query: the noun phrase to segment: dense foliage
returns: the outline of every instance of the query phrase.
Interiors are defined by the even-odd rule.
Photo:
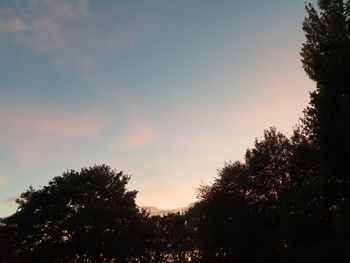
[[[136,192],[126,190],[129,176],[114,171],[104,165],[85,168],[79,172],[69,171],[51,180],[47,186],[37,190],[30,188],[18,199],[18,211],[11,216],[1,219],[0,230],[0,262],[232,262],[350,262],[350,71],[350,0],[319,0],[317,8],[310,4],[306,6],[307,16],[303,24],[306,40],[302,47],[301,56],[305,71],[316,84],[316,90],[310,94],[311,100],[305,111],[300,124],[289,138],[272,127],[265,131],[262,138],[256,140],[253,148],[247,150],[244,161],[227,163],[219,172],[212,185],[198,188],[198,201],[186,214],[170,214],[166,216],[150,216],[135,205]]]
[[[38,190],[31,188],[22,194],[17,201],[19,206],[17,212],[1,221],[4,225],[1,234],[0,245],[2,262],[52,262],[85,262],[88,258],[92,263],[114,258],[122,263],[133,256],[141,255],[144,251],[140,241],[143,237],[142,214],[138,211],[135,202],[136,191],[126,191],[126,185],[130,178],[121,172],[117,173],[107,166],[103,165],[83,169],[79,172],[71,170],[58,177],[53,178],[48,185]]]

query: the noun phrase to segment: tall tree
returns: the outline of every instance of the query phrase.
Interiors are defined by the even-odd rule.
[[[350,59],[350,2],[343,0],[319,0],[317,9],[309,3],[306,8],[308,15],[305,19],[303,26],[305,32],[306,40],[302,48],[301,55],[304,68],[309,77],[316,82],[316,90],[311,93],[311,101],[305,112],[304,123],[310,137],[313,140],[320,151],[320,156],[328,174],[328,180],[332,181],[337,188],[350,184],[350,168],[348,164],[350,160],[350,69],[349,65]]]
[[[316,84],[316,90],[311,93],[311,101],[305,112],[301,129],[296,131],[290,139],[272,129],[265,131],[263,140],[256,142],[253,149],[247,151],[244,163],[236,162],[225,166],[219,173],[212,186],[203,187],[200,192],[202,200],[189,212],[190,218],[198,228],[198,242],[204,257],[209,262],[254,262],[258,261],[297,262],[349,262],[350,211],[350,115],[350,17],[350,0],[319,0],[316,8],[309,3],[306,7],[307,15],[303,27],[306,37],[301,53],[302,60],[305,71]]]
[[[290,159],[292,147],[290,140],[281,133],[277,132],[275,128],[264,131],[264,137],[260,140],[256,140],[254,147],[246,152],[245,162],[228,163],[220,171],[212,186],[205,186],[200,189],[200,201],[188,213],[190,223],[195,225],[194,229],[198,229],[196,234],[199,246],[203,255],[204,262],[256,262],[260,261],[281,262],[285,246],[284,233],[280,231],[280,224],[282,216],[281,204],[288,194],[292,185],[290,174]]]
[[[350,69],[350,0],[319,0],[316,8],[310,4],[306,7],[308,15],[305,19],[303,27],[305,32],[306,40],[302,48],[301,55],[304,68],[309,77],[316,82],[316,90],[311,93],[311,101],[309,106],[305,111],[304,122],[306,130],[316,149],[320,164],[323,168],[321,184],[321,196],[327,203],[330,218],[324,218],[335,231],[333,238],[338,240],[337,248],[344,247],[344,252],[350,244],[348,237],[350,233],[350,187]]]

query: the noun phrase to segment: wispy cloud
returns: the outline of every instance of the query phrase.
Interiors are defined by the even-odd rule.
[[[97,111],[79,112],[65,112],[58,109],[50,111],[46,109],[31,105],[27,105],[22,107],[8,106],[0,112],[0,119],[3,127],[1,133],[0,144],[7,148],[12,154],[17,165],[34,165],[52,161],[65,162],[75,158],[71,151],[73,143],[97,141],[105,129],[105,123],[101,112]]]
[[[75,155],[72,151],[67,145],[64,141],[55,141],[48,139],[42,140],[38,140],[36,139],[32,141],[28,141],[16,142],[11,145],[12,151],[14,155],[14,160],[17,166],[23,167],[34,166],[51,163],[59,164],[63,164],[72,163],[79,161],[79,156]]]
[[[116,139],[113,145],[116,147],[139,148],[145,147],[155,141],[157,137],[157,133],[153,127],[152,128],[151,124],[145,121],[133,121],[127,125],[127,128],[121,136]]]
[[[34,0],[29,2],[25,1],[18,1],[17,4],[0,11],[4,12],[2,21],[4,25],[1,29],[10,34],[6,36],[11,39],[17,46],[27,47],[40,52],[57,52],[71,45],[72,39],[69,34],[68,25],[72,25],[87,15],[88,1],[56,0]]]
[[[25,31],[27,28],[27,26],[22,19],[18,18],[14,18],[7,21],[1,21],[2,23],[1,30],[11,33],[17,33]]]
[[[34,136],[47,136],[54,137],[77,138],[89,137],[98,135],[102,130],[104,125],[101,116],[97,113],[93,112],[80,114],[71,114],[59,112],[50,112],[38,111],[28,112],[21,110],[14,110],[16,111],[6,113],[6,115],[0,114],[1,119],[9,134],[25,133]]]
[[[96,58],[102,52],[114,52],[118,49],[132,46],[139,37],[155,28],[157,18],[153,13],[149,5],[141,4],[136,8],[129,10],[129,15],[125,16],[120,8],[113,11],[105,9],[102,13],[91,9],[90,4],[88,0],[32,0],[30,1],[20,0],[7,6],[6,4],[0,7],[1,21],[0,34],[1,38],[20,48],[29,49],[33,51],[47,54],[54,64],[58,66],[72,68],[85,72],[90,72],[96,69]],[[152,12],[148,14],[144,9],[148,9]]]

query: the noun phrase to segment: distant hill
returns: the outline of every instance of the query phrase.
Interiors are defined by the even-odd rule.
[[[190,203],[190,204],[184,207],[177,208],[171,209],[161,209],[156,207],[148,206],[141,206],[140,209],[144,209],[149,212],[151,216],[158,215],[162,216],[166,215],[170,213],[178,213],[178,212],[182,214],[183,213],[187,212],[188,210],[189,209],[194,206],[195,203]]]

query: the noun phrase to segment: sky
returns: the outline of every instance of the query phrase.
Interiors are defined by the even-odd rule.
[[[209,184],[226,161],[243,160],[246,149],[252,147],[255,139],[261,137],[264,129],[272,126],[290,135],[309,100],[309,93],[315,86],[303,71],[299,53],[304,39],[302,24],[305,15],[304,0],[250,0],[246,1],[164,0],[129,1],[125,0],[1,0],[0,5],[0,216],[8,216],[16,210],[15,199],[31,185],[37,189],[69,169],[75,170],[103,163],[118,171],[123,171],[132,176],[127,188],[138,190],[137,204],[167,209],[184,206],[196,200],[196,189],[202,184]]]

